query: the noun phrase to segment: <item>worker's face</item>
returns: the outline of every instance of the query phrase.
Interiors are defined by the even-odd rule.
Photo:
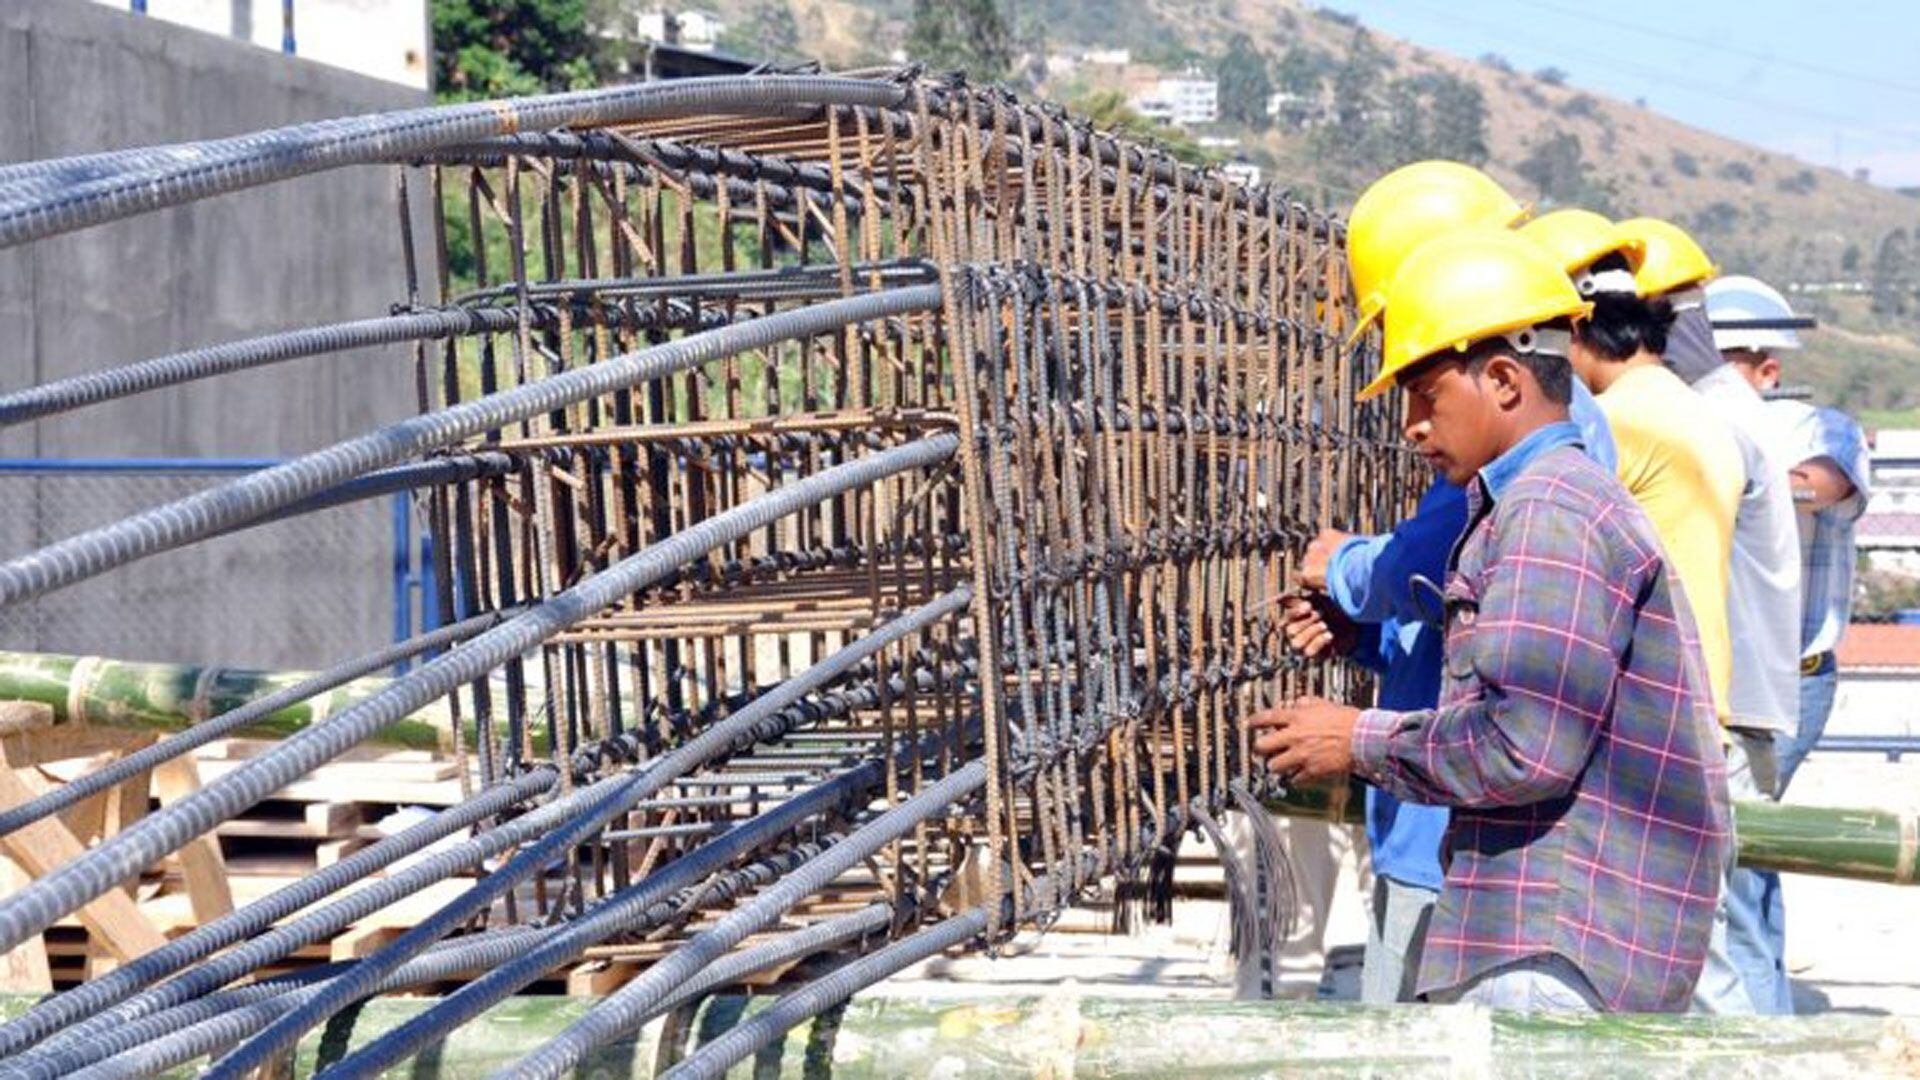
[[[1781,378],[1781,367],[1778,359],[1766,353],[1750,349],[1729,349],[1722,352],[1723,358],[1735,368],[1756,390],[1765,391],[1778,388]]]
[[[1461,361],[1449,358],[1423,366],[1400,383],[1407,396],[1404,435],[1429,464],[1455,484],[1466,485],[1478,470],[1498,456],[1498,427],[1503,415],[1483,372],[1471,374]]]

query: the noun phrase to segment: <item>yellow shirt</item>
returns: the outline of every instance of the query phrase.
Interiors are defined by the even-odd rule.
[[[1731,430],[1682,379],[1660,364],[1630,368],[1597,398],[1616,442],[1618,478],[1647,514],[1685,593],[1696,624],[1717,713],[1724,725],[1728,720],[1731,650],[1727,605],[1734,528],[1745,479],[1744,461]]]

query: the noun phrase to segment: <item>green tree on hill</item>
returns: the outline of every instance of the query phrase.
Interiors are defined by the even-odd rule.
[[[797,20],[787,0],[753,0],[746,10],[745,17],[727,26],[720,43],[725,51],[747,60],[792,62],[805,56]]]
[[[938,71],[960,70],[976,81],[999,81],[1008,77],[1013,59],[1011,34],[995,0],[914,0],[907,42],[908,55]]]
[[[1267,103],[1273,92],[1273,83],[1268,71],[1268,57],[1253,46],[1247,34],[1235,34],[1217,68],[1219,104],[1222,115],[1256,130],[1264,130],[1268,124]]]
[[[439,99],[450,101],[481,99],[580,88],[593,85],[598,80],[593,60],[594,42],[589,29],[589,0],[432,0],[431,15],[435,49],[435,84]]]

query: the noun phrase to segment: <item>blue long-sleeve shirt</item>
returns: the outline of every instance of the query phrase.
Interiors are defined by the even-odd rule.
[[[1437,628],[1443,617],[1440,589],[1445,584],[1448,555],[1466,525],[1466,499],[1463,489],[1437,476],[1413,515],[1387,535],[1349,538],[1328,561],[1327,588],[1331,597],[1363,630],[1353,659],[1381,673],[1379,707],[1395,711],[1433,708],[1438,702],[1444,638]],[[1450,814],[1445,807],[1406,804],[1370,785],[1367,790],[1367,826],[1375,873],[1400,883],[1438,890],[1442,881],[1439,852]],[[1611,473],[1617,460],[1611,432],[1591,392],[1575,378],[1569,410],[1589,456]]]

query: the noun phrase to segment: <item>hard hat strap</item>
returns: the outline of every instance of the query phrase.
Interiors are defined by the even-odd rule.
[[[1597,271],[1584,271],[1572,278],[1582,297],[1592,297],[1602,295],[1620,295],[1632,297],[1638,294],[1633,272],[1626,269],[1616,268]]]
[[[1525,327],[1497,335],[1506,342],[1518,353],[1555,355],[1564,358],[1569,356],[1573,337],[1568,330],[1543,327]]]
[[[1706,298],[1704,289],[1698,286],[1692,286],[1687,288],[1668,293],[1666,298],[1675,311],[1684,311],[1703,306]]]

